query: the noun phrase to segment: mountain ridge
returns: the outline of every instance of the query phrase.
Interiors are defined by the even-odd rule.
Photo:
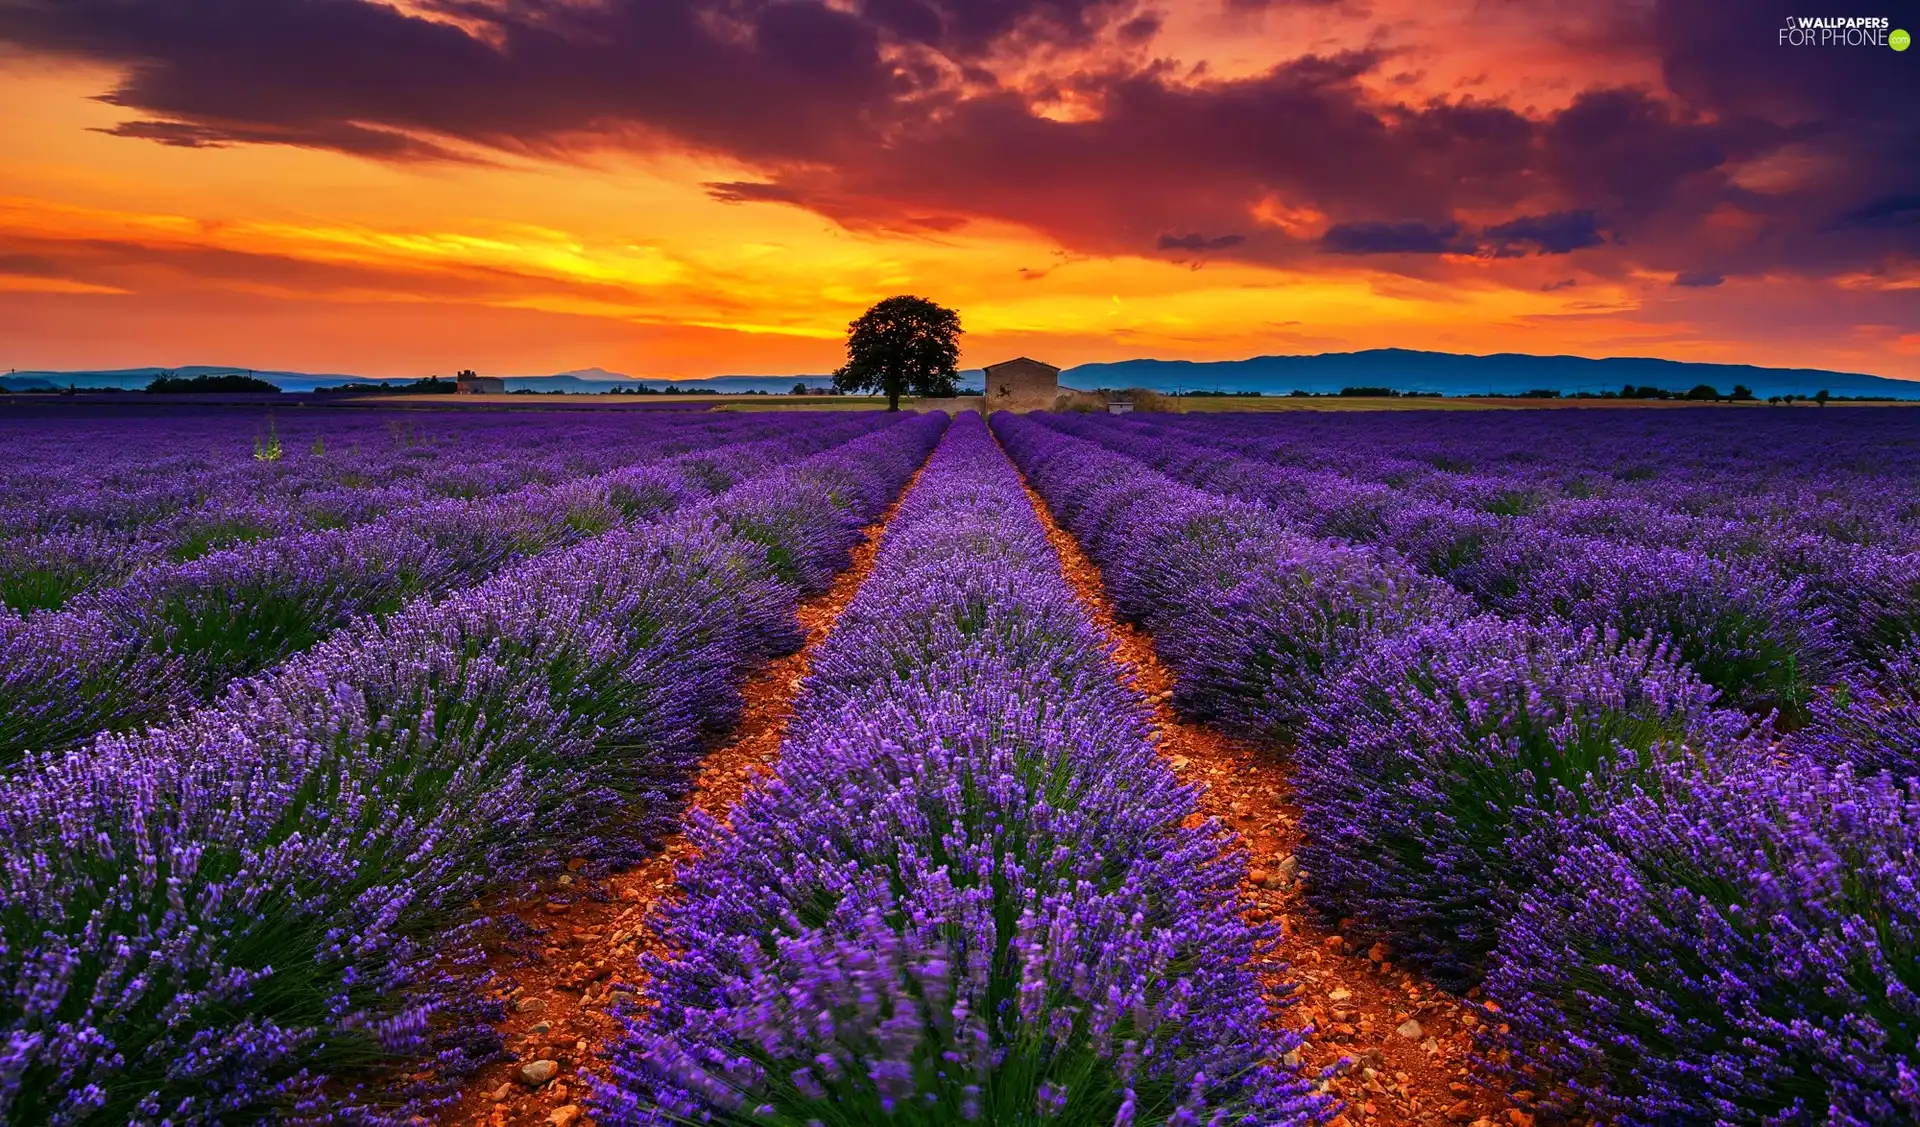
[[[1920,381],[1821,369],[1779,368],[1633,357],[1595,358],[1567,355],[1539,356],[1525,353],[1467,354],[1389,348],[1308,355],[1268,355],[1228,361],[1197,361],[1141,359],[1080,365],[1062,372],[1062,383],[1085,389],[1143,387],[1158,391],[1211,390],[1226,392],[1257,390],[1274,395],[1296,390],[1323,393],[1351,386],[1383,386],[1414,393],[1515,395],[1538,389],[1562,392],[1619,390],[1625,383],[1682,392],[1702,382],[1728,393],[1737,382],[1762,397],[1779,394],[1811,395],[1823,388],[1838,395],[1884,395],[1920,399]]]

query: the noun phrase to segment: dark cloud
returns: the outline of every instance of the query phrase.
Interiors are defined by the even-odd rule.
[[[557,157],[596,147],[712,153],[753,171],[749,178],[707,185],[718,200],[804,206],[845,225],[938,233],[981,217],[1027,225],[1082,253],[1213,253],[1278,264],[1321,255],[1609,256],[1618,271],[1823,274],[1878,269],[1920,256],[1920,119],[1912,115],[1913,60],[1890,51],[1779,48],[1771,31],[1789,12],[1784,0],[1655,0],[1645,19],[1560,0],[1513,0],[1548,13],[1563,5],[1583,36],[1660,60],[1662,89],[1595,85],[1548,112],[1474,95],[1430,99],[1377,93],[1409,68],[1379,48],[1300,57],[1230,80],[1142,57],[1161,29],[1158,7],[1142,0],[508,0],[415,0],[409,11],[360,0],[0,0],[0,43],[119,66],[122,77],[104,99],[130,112],[114,134],[186,148],[265,143],[326,148],[382,160],[488,159],[502,152]],[[1272,199],[1326,215],[1326,235],[1315,241],[1250,226],[1259,206]],[[1039,102],[1043,95],[1092,109],[1064,120]]]
[[[1159,15],[1150,13],[1128,21],[1119,26],[1117,34],[1121,42],[1131,44],[1145,44],[1155,38],[1161,29],[1163,21]]]
[[[1532,252],[1542,254],[1565,254],[1577,250],[1599,245],[1604,241],[1594,211],[1583,210],[1522,217],[1487,228],[1483,234],[1492,255],[1504,257]]]
[[[1870,227],[1920,227],[1920,194],[1908,194],[1875,199],[1838,217],[1836,225]]]
[[[108,128],[99,128],[94,131],[114,136],[151,140],[167,146],[187,148],[222,148],[231,146],[239,141],[232,131],[188,122],[168,121],[134,120]]]
[[[65,268],[56,255],[49,255],[0,252],[0,274],[29,277],[51,278],[64,276]]]
[[[1157,241],[1157,248],[1161,250],[1181,250],[1197,252],[1222,250],[1237,246],[1245,242],[1245,236],[1240,234],[1230,234],[1210,238],[1197,233],[1189,233],[1184,235],[1162,234]]]
[[[1472,248],[1460,241],[1460,226],[1456,223],[1433,225],[1415,221],[1389,222],[1368,221],[1335,225],[1326,232],[1321,241],[1324,248],[1334,253],[1351,255],[1459,253]]]
[[[392,130],[366,128],[350,123],[335,123],[319,131],[294,128],[253,128],[241,126],[218,126],[180,121],[134,120],[94,131],[120,137],[148,140],[172,147],[191,148],[224,148],[242,144],[274,144],[335,150],[371,158],[392,160],[479,161],[475,154],[458,153],[431,141]]]
[[[550,153],[589,137],[658,137],[759,161],[818,159],[888,123],[915,95],[910,82],[881,58],[882,33],[872,22],[814,1],[698,4],[620,0],[593,7],[541,1],[426,0],[419,8],[470,21],[470,30],[362,0],[203,0],[186,6],[170,0],[23,0],[0,6],[0,38],[25,48],[121,64],[126,76],[104,99],[145,115],[131,135],[198,144],[277,142],[330,147],[366,155],[418,155],[390,138],[397,133],[445,149],[460,145]]]
[[[1920,116],[1912,112],[1920,81],[1911,52],[1830,46],[1781,46],[1776,33],[1788,16],[1809,14],[1796,0],[1662,0],[1655,9],[1652,34],[1665,85],[1679,118],[1727,123],[1749,140],[1765,141],[1765,130],[1774,130],[1781,175],[1763,177],[1747,186],[1720,169],[1664,217],[1670,226],[1699,220],[1717,206],[1736,209],[1759,220],[1755,238],[1716,257],[1715,268],[1731,274],[1762,274],[1785,269],[1817,275],[1879,266],[1920,257],[1920,223],[1875,223],[1875,216],[1897,217],[1896,201],[1920,199]],[[1671,260],[1664,264],[1684,269],[1698,263]],[[1862,14],[1893,14],[1891,6]],[[1735,147],[1736,161],[1753,151]]]
[[[1103,31],[1139,17],[1135,0],[940,0],[934,5],[941,14],[945,34],[937,45],[956,54],[982,54],[1009,40],[1028,46],[1042,45],[1054,48],[1083,47],[1093,43]]]
[[[1645,90],[1613,88],[1583,91],[1566,110],[1554,116],[1543,131],[1543,163],[1559,182],[1612,214],[1638,219],[1671,206],[1691,185],[1718,193],[1729,165],[1773,153],[1798,135],[1797,131],[1757,119],[1737,117],[1708,120],[1687,116]]]
[[[1683,272],[1675,276],[1672,282],[1674,286],[1684,288],[1710,288],[1722,285],[1726,279],[1721,274],[1703,271]]]
[[[1475,236],[1456,222],[1437,224],[1414,221],[1367,221],[1338,224],[1327,231],[1320,244],[1331,252],[1345,254],[1452,254],[1496,258],[1520,257],[1530,254],[1566,254],[1604,243],[1598,219],[1592,211],[1573,211],[1524,216],[1488,227]]]
[[[708,182],[702,185],[710,197],[721,202],[732,203],[765,202],[802,203],[804,198],[796,190],[769,183],[732,181],[728,182]]]

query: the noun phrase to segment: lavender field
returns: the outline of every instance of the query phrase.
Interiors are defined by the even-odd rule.
[[[1907,409],[1187,415],[417,411],[170,409],[0,419],[0,1116],[8,1124],[948,1124],[1886,1125],[1920,1123],[1920,419]]]

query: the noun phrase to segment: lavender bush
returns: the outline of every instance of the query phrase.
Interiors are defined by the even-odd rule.
[[[1832,766],[1851,764],[1856,774],[1889,773],[1898,779],[1920,776],[1920,640],[1873,666],[1822,690],[1812,700],[1808,725],[1793,739],[1793,749],[1808,758]]]
[[[1520,906],[1501,938],[1486,988],[1500,1008],[1493,1047],[1509,1072],[1545,1089],[1549,1109],[1595,1115],[1624,1127],[1656,1127],[1685,1123],[1744,1125],[1854,1124],[1883,1127],[1920,1121],[1920,849],[1920,788],[1885,776],[1855,777],[1848,769],[1741,766],[1732,770],[1668,767],[1578,837]]]
[[[1270,993],[1254,969],[1275,936],[1239,919],[1235,885],[1245,863],[1216,825],[1184,827],[1194,802],[1155,755],[1140,702],[1118,684],[1104,644],[1068,590],[1016,479],[975,416],[962,416],[893,523],[873,572],[819,654],[772,781],[750,792],[721,825],[696,826],[699,859],[683,877],[689,895],[662,918],[669,957],[648,959],[649,993],[614,1058],[614,1083],[598,1092],[600,1122],[902,1122],[1301,1123],[1320,1113],[1303,1085],[1275,1062],[1295,1042],[1269,1023]]]
[[[1437,622],[1379,644],[1323,694],[1324,704],[1307,725],[1293,771],[1303,812],[1300,862],[1311,875],[1309,898],[1333,918],[1353,917],[1360,934],[1390,940],[1397,957],[1424,966],[1447,986],[1462,988],[1477,980],[1500,924],[1586,811],[1585,785],[1621,786],[1665,760],[1738,746],[1750,726],[1743,716],[1712,707],[1716,694],[1678,664],[1663,646],[1565,626],[1538,627],[1483,615],[1463,622]]]
[[[1720,690],[1731,702],[1758,713],[1779,710],[1796,721],[1812,687],[1830,676],[1841,659],[1830,614],[1807,599],[1804,583],[1682,549],[1655,549],[1587,542],[1568,545],[1523,581],[1512,603],[1536,617],[1555,616],[1582,625],[1609,626],[1624,634],[1667,640],[1700,678]]]
[[[1229,551],[1211,553],[1217,581],[1191,585],[1154,620],[1157,651],[1181,675],[1175,694],[1190,714],[1216,721],[1235,733],[1281,743],[1294,741],[1304,724],[1325,706],[1325,689],[1343,670],[1383,641],[1427,621],[1464,613],[1459,600],[1444,588],[1375,553],[1335,543],[1276,537],[1263,541],[1241,541]],[[1142,543],[1142,552],[1118,571],[1122,583],[1135,571],[1161,566],[1160,554],[1176,555],[1199,546],[1166,537]]]
[[[1837,631],[1853,652],[1871,662],[1920,643],[1920,553],[1841,544],[1809,537],[1773,541],[1767,548],[1767,558],[1784,572],[1802,578],[1812,599],[1831,613]]]

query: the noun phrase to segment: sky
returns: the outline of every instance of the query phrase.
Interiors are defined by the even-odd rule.
[[[59,0],[0,0],[0,371],[203,364],[372,375],[537,374],[595,366],[645,377],[827,372],[842,360],[846,323],[879,298],[914,292],[960,311],[963,367],[1026,354],[1059,365],[1137,357],[1218,359],[1387,347],[1629,356],[1830,368],[1920,379],[1920,49],[1779,41],[1806,0]],[[1867,0],[1816,15],[1882,17],[1920,34],[1920,9]]]

